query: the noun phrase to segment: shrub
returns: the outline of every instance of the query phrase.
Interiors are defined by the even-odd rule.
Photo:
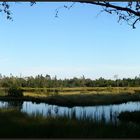
[[[59,93],[58,89],[54,89],[53,95],[58,95]]]
[[[140,93],[140,90],[134,90],[135,93]]]
[[[7,92],[8,92],[8,96],[15,97],[23,97],[23,92],[20,88],[16,87],[10,87]]]

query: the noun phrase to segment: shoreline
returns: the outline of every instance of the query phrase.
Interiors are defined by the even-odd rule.
[[[101,94],[97,95],[65,95],[66,96],[60,95],[56,95],[45,97],[36,97],[28,96],[18,97],[0,96],[0,101],[29,101],[37,103],[44,103],[54,105],[69,107],[82,106],[82,107],[86,106],[90,106],[105,105],[118,104],[137,101],[140,101],[140,94],[133,94],[125,93],[127,94],[122,93],[124,94],[114,95],[109,94],[105,95]]]

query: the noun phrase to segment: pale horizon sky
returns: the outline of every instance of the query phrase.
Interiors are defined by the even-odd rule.
[[[65,78],[80,77],[83,75],[87,78],[95,79],[101,77],[109,79],[113,79],[114,75],[118,74],[118,78],[133,78],[140,74],[140,58],[139,51],[140,53],[139,39],[140,27],[139,22],[134,30],[124,22],[121,26],[117,21],[117,16],[103,13],[97,16],[101,9],[101,7],[77,3],[69,10],[68,9],[60,8],[58,18],[55,18],[55,9],[61,7],[64,5],[71,5],[71,2],[39,2],[31,7],[29,3],[25,2],[21,3],[11,3],[11,8],[13,21],[10,21],[0,12],[0,24],[1,22],[0,31],[0,74],[9,76],[11,72],[15,76],[23,75],[21,76],[34,76],[38,74],[56,76],[59,78]]]

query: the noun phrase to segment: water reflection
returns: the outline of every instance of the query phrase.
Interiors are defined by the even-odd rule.
[[[7,107],[8,108],[12,108],[20,111],[21,110],[22,110],[23,105],[23,101],[8,101],[7,104],[8,102]]]
[[[93,119],[96,121],[103,120],[101,121],[107,122],[111,121],[116,123],[118,121],[117,117],[120,112],[125,111],[133,111],[140,110],[140,102],[131,102],[115,105],[102,105],[98,106],[80,107],[75,107],[71,108],[58,106],[54,105],[51,105],[43,103],[38,104],[30,102],[4,102],[0,101],[0,107],[3,108],[7,106],[8,107],[18,108],[20,111],[28,113],[29,115],[33,115],[52,116],[54,117],[59,116],[66,116],[70,118],[86,119],[87,118]]]
[[[15,109],[21,111],[23,107],[23,103],[25,102],[21,101],[10,101],[6,102],[4,101],[0,101],[0,108],[10,108]]]

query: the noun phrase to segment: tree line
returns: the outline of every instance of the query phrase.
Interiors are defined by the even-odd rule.
[[[38,75],[34,77],[32,76],[25,77],[11,76],[13,75],[7,76],[2,76],[0,73],[0,87],[10,87],[14,85],[14,86],[21,87],[41,88],[45,88],[62,87],[98,87],[136,87],[140,86],[140,77],[130,78],[116,79],[116,80],[100,78],[93,80],[89,78],[85,78],[84,76],[79,77],[81,78],[74,77],[70,79],[57,79],[57,77],[52,77],[49,75],[44,75],[46,76],[40,75]]]

